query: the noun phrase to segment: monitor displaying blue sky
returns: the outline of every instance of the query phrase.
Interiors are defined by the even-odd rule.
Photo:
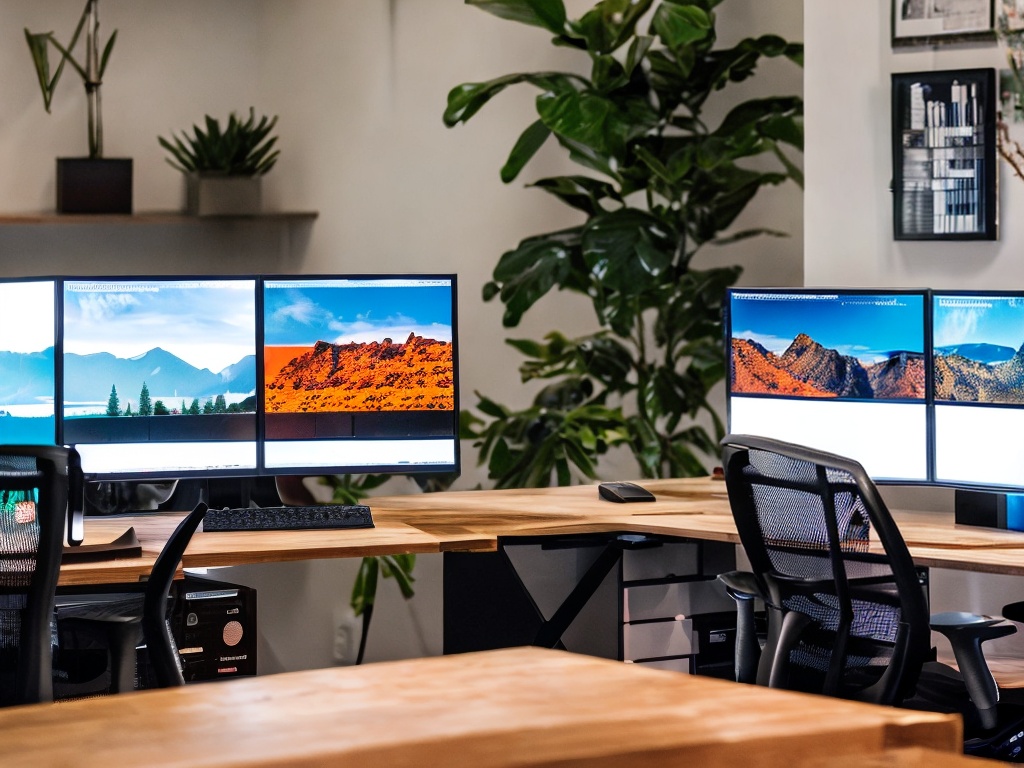
[[[777,355],[783,354],[795,337],[802,333],[825,347],[869,363],[884,360],[897,351],[924,353],[924,294],[845,294],[834,292],[777,293],[736,291],[731,294],[730,310],[731,336],[735,339],[751,339]]]
[[[395,343],[404,343],[410,334],[447,342],[452,342],[452,288],[450,279],[428,279],[382,278],[365,280],[353,279],[267,280],[264,292],[264,341],[266,345],[313,346],[318,340],[336,344],[365,343],[389,338]]]
[[[64,286],[64,316],[63,327],[64,353],[80,355],[106,352],[123,359],[137,357],[155,348],[161,348],[197,368],[218,372],[248,356],[255,355],[256,331],[256,283],[252,279],[156,281],[122,279],[118,280],[68,280]]]
[[[938,294],[934,296],[933,317],[934,336],[933,343],[936,348],[968,344],[988,344],[1004,346],[1017,350],[1024,344],[1024,295],[1009,296],[983,295],[944,295]]]

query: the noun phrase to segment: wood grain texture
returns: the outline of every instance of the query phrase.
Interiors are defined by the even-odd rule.
[[[960,750],[962,733],[959,717],[895,709],[755,687],[662,671],[553,650],[521,648],[460,655],[291,673],[51,705],[37,705],[0,711],[5,765],[127,766],[284,766],[373,765],[394,767],[497,768],[503,766],[698,766],[702,768],[796,766],[803,760],[880,755],[886,750],[925,745],[940,754]]]
[[[614,532],[644,533],[739,543],[723,481],[702,478],[641,481],[658,497],[654,503],[617,504],[599,499],[596,485],[538,489],[466,491],[379,497],[369,500],[377,528],[330,531],[197,533],[184,556],[185,567],[218,566],[320,558],[354,557],[390,553],[424,553],[450,551],[496,551],[498,537]],[[1024,576],[1024,533],[953,524],[952,514],[896,511],[894,515],[918,565]],[[137,563],[111,561],[62,568],[62,583],[107,583],[121,575],[134,581],[155,556],[183,513],[157,513],[142,516],[86,519],[86,543],[111,540],[133,525],[143,545],[143,558]]]

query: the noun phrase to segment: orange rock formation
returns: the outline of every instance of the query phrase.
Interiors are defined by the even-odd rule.
[[[454,410],[454,380],[452,344],[411,334],[404,344],[395,344],[387,338],[380,342],[337,344],[319,341],[311,348],[267,347],[265,351],[265,404],[268,413],[303,413],[359,411]]]

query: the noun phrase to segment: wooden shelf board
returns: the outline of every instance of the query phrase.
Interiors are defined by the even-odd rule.
[[[207,216],[202,217],[171,211],[152,211],[129,214],[60,214],[53,212],[0,214],[0,226],[9,225],[110,224],[189,224],[215,222],[254,221],[271,221],[296,222],[311,221],[318,217],[318,211],[268,211],[253,215]]]

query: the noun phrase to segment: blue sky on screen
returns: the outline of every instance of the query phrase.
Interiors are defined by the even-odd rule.
[[[428,339],[452,341],[451,287],[439,285],[416,285],[409,283],[394,287],[340,281],[330,286],[322,281],[316,285],[279,282],[266,286],[264,300],[264,340],[267,345],[311,346],[319,340],[334,343],[365,343],[390,338],[395,343],[404,343],[411,332]]]
[[[933,317],[934,335],[933,344],[938,347],[970,343],[983,343],[1000,345],[1017,349],[1024,343],[1024,296],[970,296],[966,295],[956,296],[938,294],[933,297]]]
[[[4,314],[0,322],[0,351],[21,352],[39,352],[54,346],[53,308],[54,304],[54,281],[36,281],[24,282],[0,283],[0,306],[4,306]]]
[[[736,339],[752,339],[776,354],[782,354],[797,335],[803,332],[825,347],[867,362],[878,362],[894,351],[924,352],[924,299],[922,295],[897,294],[781,294],[753,293],[745,294],[741,291],[733,294],[730,310],[732,337]]]
[[[196,367],[218,372],[255,352],[256,324],[255,281],[251,279],[227,280],[148,281],[140,280],[87,280],[66,282],[64,289],[64,352],[80,355],[107,352],[121,358],[133,358],[159,346]]]

